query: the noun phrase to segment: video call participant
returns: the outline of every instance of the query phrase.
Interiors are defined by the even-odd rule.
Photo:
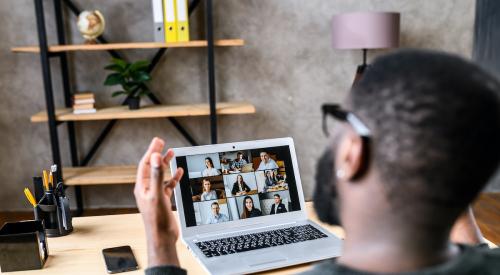
[[[243,212],[241,215],[241,219],[251,218],[255,217],[262,216],[262,211],[254,207],[254,205],[252,197],[248,196],[246,196],[243,201]]]
[[[264,173],[266,173],[266,177],[265,182],[266,188],[274,187],[277,183],[277,182],[274,176],[273,170],[268,170]]]
[[[220,213],[220,207],[218,203],[217,202],[213,202],[211,205],[212,214],[209,217],[206,222],[206,224],[215,224],[229,221],[229,220],[228,216],[223,213]]]
[[[498,95],[500,83],[478,66],[460,57],[434,51],[414,50],[399,50],[377,58],[348,95],[347,105],[370,131],[370,143],[365,143],[352,125],[339,116],[342,122],[333,130],[330,145],[318,162],[314,206],[321,221],[331,223],[341,223],[348,237],[344,240],[341,256],[318,265],[306,274],[497,274],[500,269],[500,248],[488,249],[477,226],[470,206],[497,170],[500,160],[500,107]],[[162,159],[163,141],[155,139],[140,163],[134,193],[145,224],[148,243],[149,267],[145,274],[166,274],[186,272],[179,265],[175,243],[179,236],[179,228],[171,208],[170,198],[184,171],[179,168],[167,184],[162,184],[163,172],[174,155],[171,149]]]
[[[266,152],[260,152],[261,163],[260,164],[257,170],[264,170],[277,169],[279,168],[275,161],[269,157],[268,153]]]
[[[272,205],[270,213],[271,215],[274,214],[286,213],[287,211],[286,207],[285,206],[282,202],[279,194],[275,194],[274,197],[274,201],[276,202]]]
[[[247,162],[244,158],[244,157],[243,153],[239,152],[237,153],[237,157],[233,162],[231,166],[231,167],[233,170],[234,171],[241,171],[241,169],[245,164],[246,166]]]
[[[217,176],[220,174],[218,170],[214,168],[214,165],[212,160],[210,157],[206,157],[208,158],[205,158],[205,162],[206,170],[205,168],[202,172],[202,176],[206,177],[211,176]]]
[[[211,183],[209,179],[206,178],[202,180],[203,192],[201,195],[201,201],[212,200],[213,200],[217,199],[217,195],[215,190],[211,190]]]
[[[231,193],[234,195],[241,196],[239,195],[244,195],[251,190],[249,186],[244,182],[242,175],[237,175],[237,179],[236,182],[233,183],[233,185]]]

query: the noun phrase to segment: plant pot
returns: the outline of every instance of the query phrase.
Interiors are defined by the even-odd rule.
[[[132,98],[128,98],[127,102],[130,110],[136,110],[140,108],[140,97],[130,97]]]

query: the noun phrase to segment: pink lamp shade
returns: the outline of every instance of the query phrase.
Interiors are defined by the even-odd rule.
[[[332,35],[333,47],[337,49],[365,49],[388,48],[394,48],[399,46],[400,20],[400,14],[396,12],[354,12],[335,15],[332,19]]]

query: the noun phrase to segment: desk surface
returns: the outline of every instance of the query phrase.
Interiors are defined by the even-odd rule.
[[[102,249],[115,246],[130,245],[138,262],[140,270],[123,274],[144,274],[143,270],[147,267],[147,254],[145,236],[143,224],[140,214],[126,214],[105,216],[81,217],[73,219],[74,232],[68,236],[56,238],[49,238],[49,257],[43,269],[39,270],[15,272],[11,274],[49,274],[53,275],[64,274],[106,274],[105,265],[102,253]],[[178,241],[176,245],[181,266],[188,270],[188,274],[206,274],[202,267],[182,243]],[[345,233],[340,227],[330,226],[319,223],[313,210],[312,203],[308,202],[306,206],[309,218],[322,225],[336,235],[343,238]],[[311,267],[309,263],[266,272],[276,274],[291,274],[306,270]],[[491,242],[489,246],[494,246]]]
[[[139,264],[140,270],[123,274],[144,274],[144,270],[147,266],[147,254],[145,236],[143,224],[140,214],[85,217],[73,218],[74,232],[67,236],[56,238],[49,238],[49,257],[43,269],[39,270],[16,272],[11,274],[49,274],[53,275],[62,274],[107,274],[102,253],[103,248],[126,245],[130,245]],[[177,249],[181,266],[187,269],[189,274],[206,274],[202,267],[182,243],[178,240]],[[272,273],[285,274],[296,273],[309,268],[310,264],[305,264],[271,271]],[[324,226],[341,238],[344,233],[340,227]],[[312,207],[312,203],[306,203],[309,216],[312,220],[318,221]]]

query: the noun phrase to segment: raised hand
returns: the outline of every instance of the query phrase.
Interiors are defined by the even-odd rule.
[[[139,163],[134,191],[135,199],[142,216],[145,227],[148,249],[148,256],[149,266],[168,265],[172,265],[179,266],[175,245],[179,235],[179,229],[172,210],[171,199],[174,188],[181,178],[183,174],[183,170],[179,167],[171,179],[164,181],[164,172],[168,168],[168,164],[174,156],[173,152],[170,148],[163,157],[161,153],[166,143],[161,138],[154,138],[146,152]]]

